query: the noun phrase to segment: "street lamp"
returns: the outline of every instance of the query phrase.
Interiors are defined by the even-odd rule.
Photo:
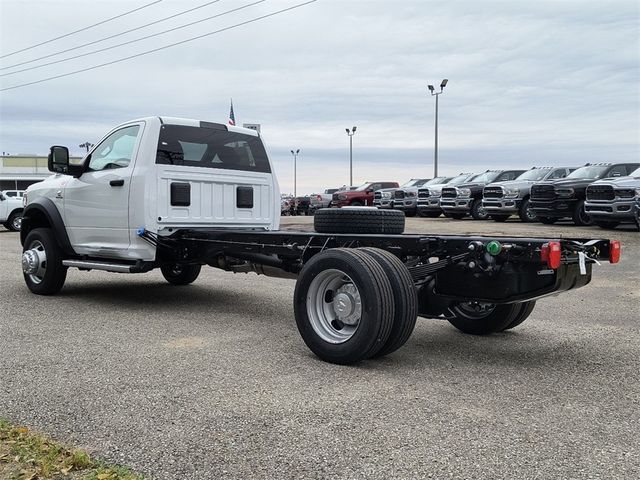
[[[435,113],[435,137],[434,160],[434,178],[438,176],[438,99],[439,95],[443,93],[443,88],[448,84],[448,79],[443,79],[440,85],[440,91],[436,93],[433,85],[428,85],[428,88],[432,96],[436,96]]]
[[[353,145],[352,138],[356,131],[357,126],[353,126],[351,130],[348,128],[346,128],[346,132],[349,137],[350,141],[350,179],[349,186],[353,186],[353,178],[352,151],[353,150],[352,145]]]
[[[295,150],[297,151],[291,150],[291,154],[293,155],[294,159],[294,198],[297,197],[297,178],[296,180],[297,174],[297,157],[300,151],[300,149]]]

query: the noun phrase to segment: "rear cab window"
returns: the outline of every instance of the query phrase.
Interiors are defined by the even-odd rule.
[[[271,173],[268,157],[260,138],[256,136],[235,132],[228,131],[222,126],[214,128],[177,125],[162,125],[157,148],[156,164],[223,169]]]

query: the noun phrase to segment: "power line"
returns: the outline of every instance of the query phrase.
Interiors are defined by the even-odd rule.
[[[178,42],[160,47],[123,58],[86,68],[26,83],[0,89],[0,91],[5,91],[41,83],[52,80],[76,74],[121,62],[146,55],[152,53],[190,42],[248,24],[270,17],[316,2],[318,0],[308,0],[308,1],[298,4],[249,20],[227,27]]]
[[[0,68],[0,70],[4,70],[31,63],[58,55],[64,53],[82,48],[130,33],[168,20],[191,12],[219,2],[221,0],[213,0],[201,5],[149,23],[112,35],[90,42],[53,53],[12,65],[3,67]]]
[[[155,0],[153,2],[123,13],[107,19],[91,25],[51,39],[16,51],[6,54],[0,56],[0,58],[3,58],[17,54],[37,47],[75,34],[122,17],[153,5],[161,2],[163,0]]]
[[[181,29],[219,17],[231,13],[265,2],[266,0],[259,0],[252,3],[239,7],[214,15],[176,27],[156,33],[118,44],[84,53],[38,65],[0,74],[0,77],[8,76],[64,62],[106,51],[162,35],[174,31]]]

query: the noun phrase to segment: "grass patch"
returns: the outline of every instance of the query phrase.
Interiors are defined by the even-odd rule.
[[[144,480],[141,476],[133,473],[128,469],[118,466],[109,466],[91,458],[88,453],[58,443],[42,435],[32,432],[26,427],[17,427],[4,420],[0,419],[0,478],[10,480],[33,480],[60,479],[67,478],[75,480]]]

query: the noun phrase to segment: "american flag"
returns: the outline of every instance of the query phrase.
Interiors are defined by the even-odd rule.
[[[231,99],[230,111],[229,115],[228,124],[234,126],[236,125],[235,121],[235,117],[234,113],[232,100]]]

